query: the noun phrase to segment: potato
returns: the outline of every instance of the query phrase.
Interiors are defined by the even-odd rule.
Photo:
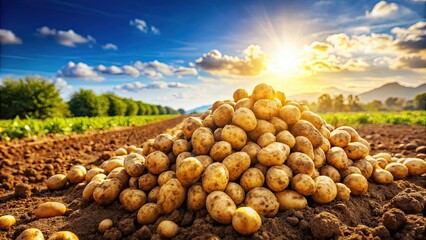
[[[295,136],[303,136],[307,138],[312,144],[313,147],[316,148],[321,146],[323,142],[323,137],[320,132],[316,129],[314,125],[307,121],[303,120],[299,120],[291,127],[291,131],[290,132]]]
[[[327,164],[331,165],[340,171],[345,170],[348,168],[348,163],[347,156],[345,152],[342,148],[338,147],[332,147],[326,154],[326,156]]]
[[[0,217],[0,229],[4,229],[3,230],[7,229],[16,224],[16,218],[14,216],[10,215],[5,215]]]
[[[367,147],[369,151],[371,150],[370,145],[368,141],[360,137],[359,138],[356,142],[358,142],[362,144]]]
[[[212,218],[216,221],[223,224],[230,224],[232,220],[232,217],[236,209],[236,206],[233,200],[225,193],[221,191],[212,191],[207,197],[206,202],[206,206],[209,213]]]
[[[239,178],[244,171],[249,168],[251,163],[250,158],[248,154],[244,152],[236,152],[226,157],[222,162],[222,163],[227,169],[229,173],[229,181],[233,181]]]
[[[45,202],[38,206],[34,213],[36,218],[36,219],[53,217],[57,216],[61,216],[64,215],[67,209],[67,208],[63,203],[55,202]]]
[[[354,166],[360,169],[362,175],[367,179],[372,175],[373,171],[373,166],[365,159],[360,159],[354,163]]]
[[[177,179],[170,179],[167,183],[162,186],[159,191],[157,203],[158,207],[158,211],[163,214],[168,214],[182,205],[186,197],[186,190]]]
[[[266,183],[269,189],[276,192],[284,190],[289,184],[289,178],[286,171],[278,167],[270,167],[266,174]]]
[[[341,176],[338,170],[334,167],[330,165],[324,165],[324,166],[320,168],[320,175],[328,176],[330,178],[336,183],[340,182],[341,178]]]
[[[259,169],[261,171],[264,176],[266,176],[267,171],[269,168],[259,163],[257,163],[252,167]],[[277,167],[279,166],[274,166]]]
[[[283,143],[287,145],[291,148],[293,148],[296,143],[295,137],[288,131],[286,130],[282,131],[280,131],[276,136],[276,141],[279,142]]]
[[[282,143],[278,142],[274,142],[263,148],[258,152],[257,157],[258,162],[263,165],[267,167],[282,165],[286,160],[290,152],[290,148],[286,145]]]
[[[208,111],[204,111],[200,116],[200,119],[203,120],[209,115],[211,115],[212,111],[210,110],[206,110]]]
[[[115,169],[108,174],[107,179],[110,179],[115,178],[119,180],[121,184],[120,187],[122,189],[127,186],[128,182],[130,178],[130,177],[127,173],[123,167],[121,167]]]
[[[187,193],[187,205],[188,209],[195,211],[196,211],[200,210],[204,208],[206,203],[206,199],[208,194],[198,182],[190,187]]]
[[[163,185],[169,180],[173,178],[176,178],[176,172],[174,171],[169,171],[171,170],[167,171],[166,171],[162,173],[158,176],[157,182],[160,187]]]
[[[223,140],[221,138],[221,133],[223,129],[224,128],[218,128],[216,129],[215,129],[214,133],[213,133],[215,141],[219,141]]]
[[[378,168],[373,171],[373,175],[374,181],[380,184],[390,184],[392,183],[394,179],[392,174],[388,171]]]
[[[250,131],[254,130],[257,124],[257,120],[255,115],[251,109],[245,107],[241,107],[237,109],[236,109],[234,114],[232,118],[232,123],[245,131]]]
[[[177,167],[176,172],[176,176],[180,183],[185,186],[190,185],[198,181],[204,169],[203,166],[200,161],[193,157],[191,157],[184,159]]]
[[[246,198],[244,204],[245,206],[253,208],[257,213],[266,217],[274,217],[278,212],[279,208],[279,204],[277,199],[273,193],[268,189],[263,187],[257,187],[252,189],[247,193]]]
[[[188,152],[192,151],[192,147],[190,143],[187,140],[183,139],[179,139],[175,140],[172,147],[172,151],[173,153],[176,157],[180,154],[184,152]]]
[[[330,137],[331,132],[324,126],[322,126],[319,130],[321,134],[322,134],[324,138],[329,139]]]
[[[379,166],[379,167],[383,169],[387,166],[388,162],[385,158],[380,158],[382,157],[376,159],[377,163]]]
[[[280,132],[286,130],[288,130],[288,126],[287,123],[278,117],[272,117],[270,121],[269,122],[273,125],[276,130],[276,132]]]
[[[358,160],[367,156],[369,152],[368,148],[363,144],[358,142],[350,142],[344,149],[348,157],[353,160]]]
[[[206,117],[202,122],[203,126],[209,128],[213,130],[215,130],[217,127],[214,122],[213,117],[214,116],[210,115]]]
[[[265,99],[258,99],[253,106],[253,112],[258,119],[269,120],[273,117],[279,116],[278,115],[278,110],[277,106],[273,100]]]
[[[282,107],[279,112],[279,117],[283,120],[289,125],[293,125],[294,124],[298,121],[300,120],[301,116],[300,110],[297,107],[289,105],[285,105],[287,106]]]
[[[18,240],[43,240],[45,239],[42,232],[39,229],[35,228],[30,228],[25,230],[15,239]]]
[[[213,160],[217,162],[220,162],[232,153],[232,148],[231,144],[225,141],[218,141],[220,142],[216,142],[212,147],[210,151],[210,155]]]
[[[137,149],[138,148],[134,145],[129,145],[131,146],[127,146],[126,149],[127,153],[129,154],[135,152]]]
[[[326,161],[326,156],[324,152],[321,148],[315,148],[313,152],[314,154],[314,156],[313,161],[316,169],[318,169],[324,165]]]
[[[282,105],[284,105],[286,101],[286,96],[284,92],[280,91],[276,91],[275,94],[275,98],[279,100],[280,101]]]
[[[179,231],[179,227],[176,223],[169,220],[164,220],[160,222],[160,223],[157,227],[157,233],[163,238],[172,238],[176,236],[177,235]]]
[[[106,179],[108,177],[104,174],[100,173],[101,174],[96,174],[98,175],[93,176],[90,182],[97,181],[102,181]]]
[[[396,163],[390,163],[386,166],[385,170],[390,172],[393,175],[394,179],[394,180],[398,180],[403,179],[407,177],[409,172],[408,168],[403,164],[402,163],[398,163],[394,162]]]
[[[302,136],[297,136],[295,139],[295,144],[293,148],[292,149],[293,152],[300,152],[305,154],[311,158],[312,159],[314,159],[315,155],[314,157],[313,147],[311,143],[306,137]]]
[[[341,183],[336,183],[337,193],[337,194],[336,198],[341,200],[348,201],[350,198],[351,191],[345,184]]]
[[[314,179],[316,185],[316,189],[315,193],[311,195],[313,200],[318,203],[328,203],[332,201],[336,198],[337,194],[337,188],[335,184],[332,179],[326,176],[318,176],[318,177]]]
[[[190,117],[185,119],[182,126],[182,130],[186,139],[191,139],[192,136],[195,130],[202,126],[202,122],[200,118],[192,117]]]
[[[223,101],[218,100],[220,101],[215,101],[210,109],[211,109],[212,113],[213,112],[219,107],[224,104],[226,103]]]
[[[257,85],[256,85],[254,89],[253,90],[251,98],[252,98],[256,101],[260,99],[270,99],[270,100],[274,99],[275,95],[275,91],[274,91],[273,87],[265,83],[261,83]]]
[[[245,145],[247,141],[247,136],[246,132],[242,129],[236,126],[232,125],[226,125],[222,130],[221,135],[221,139],[226,142],[230,143],[233,149],[238,150],[242,149]]]
[[[138,189],[135,189],[127,188],[120,193],[119,198],[120,203],[123,205],[126,210],[130,212],[134,212],[140,208],[140,207],[146,203],[147,198],[146,193]]]
[[[289,156],[286,162],[286,165],[291,168],[294,174],[304,173],[310,176],[313,174],[315,167],[313,160],[307,155],[303,153],[298,152],[294,152],[289,155]]]
[[[138,186],[139,184],[139,189],[143,190],[144,191],[148,191],[154,188],[157,184],[157,176],[154,175],[150,173],[149,173],[142,175],[139,179]]]
[[[79,238],[73,232],[67,231],[59,231],[54,233],[47,239],[50,240],[65,240],[63,239],[70,240],[79,240]]]
[[[283,106],[280,100],[276,98],[275,97],[272,101],[274,102],[277,108],[277,110],[281,109]]]
[[[257,232],[260,228],[262,224],[261,218],[259,215],[253,208],[249,207],[241,207],[237,209],[236,210],[232,218],[232,225],[235,230],[239,233],[243,235],[249,235]]]
[[[137,217],[138,224],[145,225],[151,224],[157,221],[157,220],[160,216],[159,208],[156,203],[148,203],[144,205],[138,210]]]
[[[301,114],[301,119],[310,122],[316,129],[320,130],[325,121],[318,115],[314,113],[311,111],[303,111]]]
[[[126,149],[124,148],[120,148],[116,150],[115,153],[117,156],[127,155],[128,154]]]
[[[130,153],[124,160],[124,168],[128,175],[129,175],[132,177],[138,177],[142,175],[145,169],[145,159],[142,155],[135,153]]]
[[[111,179],[107,179],[100,184],[99,186],[94,189],[93,193],[93,197],[96,202],[101,205],[107,205],[113,202],[118,196],[120,192],[120,187],[121,183],[120,180],[116,179],[117,178],[113,178]]]
[[[344,178],[343,183],[345,185],[350,189],[352,195],[357,196],[361,195],[367,192],[368,190],[368,182],[366,178],[362,175],[361,174],[353,173],[354,174],[350,174]]]
[[[195,155],[199,155],[208,154],[210,150],[214,143],[215,143],[214,138],[212,131],[208,128],[204,127],[201,127],[194,131],[192,138],[193,152]]]
[[[292,190],[285,190],[280,192],[276,192],[275,195],[279,203],[279,209],[282,211],[294,209],[297,210],[305,208],[308,204],[307,199],[302,195]]]
[[[329,140],[332,146],[342,147],[340,148],[342,148],[347,146],[351,141],[351,135],[346,131],[337,129],[333,131],[330,134]]]
[[[150,172],[154,174],[160,174],[163,172],[168,170],[170,165],[170,161],[167,155],[164,153],[160,151],[155,151],[151,153],[150,153],[145,160],[145,166],[149,171]]]
[[[256,168],[249,168],[243,173],[240,179],[240,186],[246,191],[248,191],[254,188],[263,186],[263,185],[265,181],[265,177],[261,170],[260,170]]]
[[[101,184],[103,180],[98,180],[100,181],[92,181],[87,184],[82,193],[82,197],[84,201],[92,201],[94,200],[93,195],[93,193],[96,187],[97,187]]]
[[[263,134],[267,132],[274,134],[276,133],[276,131],[273,125],[269,122],[268,121],[259,119],[257,122],[256,128],[251,131],[247,132],[248,137],[253,141],[257,141],[258,138]]]
[[[423,174],[426,173],[426,162],[423,160],[419,158],[407,158],[404,162],[403,164],[408,168],[409,174],[409,175],[414,176],[418,176]]]
[[[258,138],[257,143],[261,148],[263,148],[272,143],[276,141],[276,139],[275,135],[269,132],[263,134]]]
[[[278,168],[284,170],[286,173],[288,177],[289,181],[290,184],[292,177],[293,179],[293,172],[290,167],[289,167],[286,165],[281,165],[279,166],[274,166],[274,168]]]
[[[120,167],[124,167],[124,158],[114,158],[116,159],[111,159],[103,162],[100,166],[100,168],[104,170],[106,175],[114,169]]]
[[[325,152],[327,152],[331,147],[331,145],[328,139],[324,138],[323,139],[323,144],[319,147]]]
[[[242,203],[244,201],[245,197],[245,192],[243,188],[238,184],[233,182],[229,182],[224,192],[233,200],[236,205],[238,205]]]
[[[255,102],[255,100],[251,98],[243,98],[238,101],[237,101],[235,106],[234,107],[235,111],[236,110],[243,107],[250,109],[252,109]]]
[[[203,188],[206,192],[210,193],[214,191],[224,191],[229,181],[229,172],[227,168],[224,164],[216,162],[217,163],[213,163],[206,168],[202,176],[202,184]]]
[[[194,155],[190,152],[183,152],[179,154],[176,158],[176,161],[175,159],[176,164],[184,159],[188,157],[193,157]]]
[[[356,142],[360,138],[356,130],[351,127],[347,126],[343,126],[339,127],[335,130],[339,129],[337,130],[343,130],[349,133],[351,137],[351,142]]]
[[[152,146],[155,139],[150,139],[146,140],[142,145],[142,148],[143,150],[141,155],[146,156],[151,152],[151,149],[153,149],[153,146]]]
[[[158,195],[160,188],[160,186],[157,186],[155,187],[149,191],[148,196],[148,201],[152,203],[156,203],[158,199]]]
[[[316,186],[315,182],[309,175],[305,174],[298,174],[294,176],[291,181],[291,185],[292,189],[301,194],[305,196],[308,196],[313,194],[316,190]]]
[[[220,106],[215,110],[214,110],[212,115],[213,117],[214,124],[218,127],[223,127],[226,125],[231,123],[233,118],[234,110],[232,106],[228,104],[224,104]]]
[[[320,173],[318,169],[315,169],[311,176],[312,179],[314,179],[319,176],[320,176]]]
[[[233,98],[235,102],[238,102],[240,99],[247,98],[249,95],[247,91],[244,89],[240,88],[236,90],[235,90],[233,94]]]
[[[113,221],[110,219],[105,219],[101,221],[98,226],[98,230],[100,233],[104,233],[107,230],[111,228],[112,228],[113,224]]]
[[[385,153],[384,152],[376,154],[372,157],[376,159],[383,158],[389,163],[390,161],[391,163],[391,155],[389,153]]]
[[[71,184],[75,184],[85,181],[86,169],[82,166],[76,165],[78,166],[73,166],[67,174],[67,176],[66,174],[68,180]]]
[[[380,167],[377,160],[373,158],[365,158],[366,160],[367,161],[372,165],[373,169],[378,168],[376,167]]]
[[[211,157],[207,155],[198,155],[200,156],[196,156],[195,158],[200,161],[203,166],[203,169],[206,169],[209,165],[213,163],[213,161]]]
[[[46,180],[46,185],[49,190],[59,190],[63,188],[64,188],[68,181],[66,175],[62,174],[56,174],[54,175],[53,175]]]
[[[251,142],[247,142],[247,143],[241,150],[242,152],[246,152],[249,156],[251,161],[251,164],[256,164],[258,162],[257,157],[258,152],[260,151],[261,147],[255,143],[250,141]]]
[[[101,168],[95,167],[86,172],[85,180],[86,182],[90,182],[94,176],[97,176],[95,175],[103,173],[106,171]]]

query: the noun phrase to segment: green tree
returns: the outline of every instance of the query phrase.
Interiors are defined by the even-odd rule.
[[[145,104],[141,101],[136,101],[136,103],[138,106],[138,110],[137,115],[146,115],[146,109]]]
[[[322,94],[318,99],[318,111],[321,112],[328,112],[332,110],[333,105],[333,101],[330,96],[329,94]]]
[[[184,109],[180,108],[177,110],[180,114],[186,114],[186,111]]]
[[[167,111],[165,107],[160,105],[155,106],[158,108],[158,114],[163,115],[167,114]]]
[[[111,116],[124,116],[126,113],[127,108],[127,104],[120,98],[114,94],[112,93],[108,93],[101,95],[104,96],[107,100],[108,98],[109,104],[108,115]]]
[[[414,99],[414,105],[416,109],[421,110],[426,110],[426,92],[422,92],[424,93],[417,94]]]
[[[157,106],[155,105],[149,105],[149,106],[151,110],[151,115],[159,115],[159,110]]]
[[[74,116],[87,116],[91,117],[96,116],[103,116],[107,115],[109,104],[108,100],[103,96],[98,96],[91,90],[79,89],[79,91],[73,93],[69,102],[68,102],[70,109]]]
[[[353,111],[353,112],[357,111],[361,111],[362,109],[360,105],[360,101],[359,96],[355,95],[349,94],[347,98],[348,106],[347,104],[348,111]]]
[[[53,83],[48,82],[42,78],[27,77],[25,79],[13,80],[9,78],[4,79],[2,85],[0,85],[0,118],[13,118],[17,116],[21,118],[27,116],[35,118],[63,117],[67,112],[67,106],[63,101],[58,90]]]
[[[123,100],[127,105],[127,107],[125,115],[128,116],[133,116],[137,115],[138,111],[138,104],[134,101],[131,99],[123,99]]]
[[[345,104],[344,105],[344,100],[345,100],[343,95],[342,94],[338,94],[340,95],[335,96],[333,100],[333,107],[335,112],[339,112],[343,111]]]

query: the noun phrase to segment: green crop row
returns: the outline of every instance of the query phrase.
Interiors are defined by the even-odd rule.
[[[44,120],[27,118],[28,119],[22,119],[16,118],[12,120],[0,120],[0,139],[6,141],[17,138],[38,137],[46,136],[54,134],[68,135],[72,133],[84,133],[88,131],[99,130],[105,130],[117,127],[140,126],[153,121],[168,119],[178,115],[155,115],[153,116],[124,116],[102,117],[86,117],[64,118],[49,118]]]

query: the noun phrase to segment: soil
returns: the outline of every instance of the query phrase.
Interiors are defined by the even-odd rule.
[[[184,117],[180,117],[143,126],[90,134],[48,138],[35,141],[22,140],[9,143],[0,143],[0,216],[8,214],[15,216],[18,223],[7,230],[0,230],[0,239],[14,239],[24,230],[31,227],[39,228],[47,238],[58,230],[68,230],[73,232],[81,239],[161,239],[156,232],[156,228],[161,220],[168,219],[176,222],[181,228],[175,239],[301,239],[328,238],[353,239],[426,239],[426,220],[425,216],[426,184],[426,176],[411,177],[397,181],[389,185],[379,185],[370,181],[368,193],[359,197],[351,197],[350,201],[335,200],[328,204],[317,204],[308,199],[309,207],[302,210],[281,212],[274,218],[262,218],[262,226],[258,233],[245,237],[235,232],[231,226],[216,223],[208,214],[206,210],[192,212],[183,207],[160,219],[152,225],[140,226],[136,220],[136,213],[127,213],[118,201],[106,206],[84,202],[81,197],[84,186],[69,185],[66,189],[58,191],[48,191],[43,181],[55,173],[63,173],[73,165],[82,164],[89,168],[100,163],[112,156],[115,149],[127,145],[139,146],[146,140],[154,137],[181,122]],[[418,156],[424,159],[424,149],[421,147],[426,145],[426,127],[405,125],[365,125],[356,130],[371,143],[372,153],[388,152],[401,157],[409,157]],[[34,211],[37,206],[45,201],[56,201],[66,203],[68,210],[63,216],[35,220]],[[97,231],[99,222],[108,217],[114,221],[114,227],[102,234]]]

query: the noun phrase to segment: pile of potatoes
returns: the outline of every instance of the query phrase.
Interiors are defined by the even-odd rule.
[[[128,212],[137,212],[137,221],[142,225],[155,223],[162,215],[166,215],[184,205],[190,212],[206,208],[212,218],[220,224],[231,224],[238,233],[248,235],[257,232],[261,226],[261,214],[265,217],[274,217],[280,211],[306,208],[309,198],[318,203],[328,203],[336,199],[349,200],[351,196],[360,196],[368,191],[368,178],[380,184],[389,184],[398,179],[402,179],[409,175],[421,175],[426,173],[426,161],[416,158],[394,158],[386,153],[369,156],[369,143],[358,135],[357,131],[348,126],[334,128],[306,106],[286,98],[284,92],[276,91],[269,85],[263,83],[256,86],[250,95],[245,89],[237,89],[233,95],[233,100],[218,101],[199,117],[189,117],[183,122],[182,129],[173,136],[169,134],[162,134],[143,143],[141,147],[131,146],[118,149],[113,157],[105,161],[97,168],[93,168],[87,171],[83,166],[75,166],[65,175],[60,174],[50,177],[47,181],[48,188],[54,190],[63,188],[67,183],[85,185],[82,198],[86,201],[94,201],[101,205],[107,205],[118,199]],[[157,231],[162,237],[174,237],[179,231],[179,225],[169,221],[159,223]]]

